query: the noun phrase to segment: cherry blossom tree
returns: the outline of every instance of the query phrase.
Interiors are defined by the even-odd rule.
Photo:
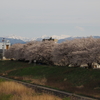
[[[38,56],[40,62],[48,64],[53,64],[52,58],[53,56],[51,53],[53,49],[53,47],[57,44],[53,41],[45,41],[41,42],[41,43],[40,47],[39,47],[37,52]]]
[[[15,44],[10,47],[5,53],[5,57],[8,58],[13,58],[17,60],[26,60],[30,63],[35,60],[38,62],[48,64],[53,64],[61,66],[66,66],[71,65],[75,67],[79,67],[83,64],[87,64],[88,66],[88,68],[92,68],[92,64],[95,62],[96,63],[100,63],[100,39],[95,39],[91,37],[87,37],[89,38],[84,38],[78,39],[68,40],[64,42],[59,44],[54,42],[55,41],[32,41],[25,44]]]
[[[64,66],[68,66],[70,63],[71,59],[71,55],[72,53],[75,49],[72,41],[68,41],[68,40],[60,44],[58,44],[54,47],[52,52],[53,58],[54,63],[57,65]]]
[[[15,49],[16,51],[17,47],[18,49],[20,44],[13,44],[9,49],[5,51],[5,57],[8,58],[12,58],[10,59],[15,58],[16,58],[16,54]]]

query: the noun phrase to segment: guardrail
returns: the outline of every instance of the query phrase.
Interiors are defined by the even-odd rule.
[[[46,87],[37,85],[24,82],[12,79],[5,77],[0,76],[0,78],[2,78],[8,80],[14,81],[18,83],[20,83],[35,90],[37,92],[41,92],[50,94],[63,98],[68,97],[72,97],[72,100],[100,100],[100,99],[95,99],[83,96],[77,95],[75,94],[62,91],[53,89],[51,88]]]

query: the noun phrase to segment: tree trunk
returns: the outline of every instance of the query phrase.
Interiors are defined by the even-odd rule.
[[[88,67],[89,69],[93,68],[92,63],[88,63]]]

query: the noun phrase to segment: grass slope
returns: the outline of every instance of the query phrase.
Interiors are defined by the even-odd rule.
[[[0,86],[0,100],[63,100],[63,99],[60,98],[49,94],[39,93],[35,92],[34,90],[23,85],[15,82],[9,81],[3,81],[1,78],[0,81],[1,79]],[[68,100],[69,99],[64,99],[64,100]],[[71,100],[70,98],[69,100]]]
[[[1,75],[6,75],[4,76],[11,77],[16,79],[23,80],[29,82],[38,84],[48,86],[52,86],[50,87],[56,88],[67,91],[72,92],[78,94],[80,94],[100,98],[100,70],[98,69],[92,69],[76,68],[62,67],[56,66],[38,65],[28,64],[24,62],[12,61],[0,61],[0,71]],[[5,73],[7,74],[4,74]]]

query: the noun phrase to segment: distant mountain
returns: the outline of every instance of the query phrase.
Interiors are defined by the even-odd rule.
[[[72,38],[74,37],[67,37],[69,38],[60,39],[59,38],[58,43],[61,43],[67,40],[71,40],[75,38],[76,37]]]
[[[38,41],[42,41],[42,39],[47,39],[51,37],[55,39],[59,39],[57,40],[62,39],[69,37],[68,35],[63,35],[57,36],[59,35],[54,35],[50,36],[44,35],[40,37],[34,38],[28,38],[14,35],[9,35],[11,36],[7,36],[4,38],[17,39],[27,42],[25,41],[31,41],[35,40]]]
[[[70,36],[66,35],[59,35],[61,36],[54,35],[50,36],[44,35],[38,38],[33,39],[37,41],[42,41],[44,39],[49,39],[51,37],[54,39],[60,40],[61,39],[68,38]]]
[[[19,36],[13,35],[9,35],[11,36],[5,36],[5,38],[14,39],[21,40],[25,42],[27,41],[34,40],[34,38],[28,38]]]
[[[68,38],[60,39],[59,38],[58,43],[61,43],[67,40],[71,40],[77,38],[77,39],[80,38],[84,38],[82,37],[66,37]],[[94,38],[100,38],[100,36],[91,36]]]
[[[18,39],[9,38],[5,38],[5,40],[9,40],[11,44],[22,43],[20,44],[25,44],[26,42],[22,40]],[[2,42],[3,37],[0,37],[0,42]]]
[[[61,43],[67,40],[71,40],[77,38],[83,38],[81,37],[71,37],[67,35],[62,35],[58,36],[56,35],[50,36],[44,35],[38,38],[27,38],[19,36],[13,35],[12,36],[0,37],[0,42],[2,42],[2,39],[5,38],[5,39],[10,41],[11,44],[19,43],[24,44],[29,41],[35,41],[33,40],[38,41],[42,41],[42,39],[49,39],[51,37],[54,39],[58,39],[58,43]],[[94,38],[100,38],[100,36],[91,36]]]
[[[100,36],[93,36],[93,38],[100,38]]]
[[[19,43],[25,43],[29,41],[35,41],[33,40],[38,41],[42,41],[42,39],[49,39],[51,37],[55,39],[59,39],[57,40],[62,39],[69,37],[68,35],[62,35],[58,36],[56,35],[50,36],[44,35],[40,37],[36,38],[28,38],[14,35],[9,35],[11,36],[5,36],[4,39],[5,37],[7,41],[8,38],[8,41],[9,39],[12,44]],[[0,37],[1,39],[0,40],[2,40],[3,37]],[[0,41],[0,42],[1,42],[2,41]]]

